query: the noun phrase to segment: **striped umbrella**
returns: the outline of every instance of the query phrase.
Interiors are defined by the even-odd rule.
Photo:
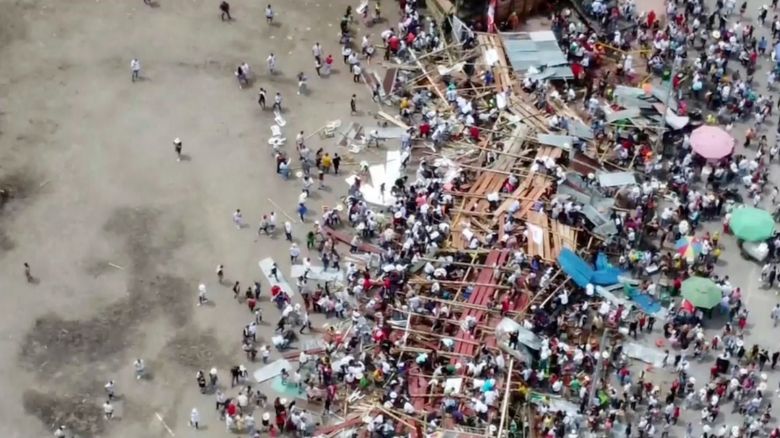
[[[690,262],[692,262],[700,255],[702,248],[702,242],[700,238],[689,236],[684,236],[675,243],[675,252]]]

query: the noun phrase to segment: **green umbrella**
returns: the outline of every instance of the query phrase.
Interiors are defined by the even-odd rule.
[[[711,280],[707,278],[694,276],[684,281],[681,288],[682,293],[682,297],[688,300],[696,307],[707,309],[715,308],[720,302],[722,297],[720,287]]]
[[[775,230],[775,223],[773,218],[769,212],[759,209],[751,207],[742,207],[734,209],[731,213],[731,218],[729,222],[729,227],[737,238],[747,241],[754,242],[765,240],[772,236]]]

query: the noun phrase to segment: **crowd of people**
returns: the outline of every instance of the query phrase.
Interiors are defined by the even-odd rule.
[[[520,87],[539,108],[550,113],[550,131],[569,132],[569,120],[548,103],[551,95],[578,106],[589,122],[597,142],[619,166],[633,163],[646,174],[644,181],[617,194],[624,208],[611,214],[615,235],[595,251],[613,254],[613,264],[638,280],[633,293],[662,304],[660,311],[607,298],[592,286],[558,288],[552,299],[531,307],[516,330],[497,332],[499,348],[480,345],[473,357],[452,361],[454,340],[459,331],[473,333],[486,322],[470,316],[453,321],[453,284],[468,282],[469,254],[435,255],[451,239],[462,239],[464,249],[501,248],[512,252],[508,264],[499,268],[502,286],[486,306],[505,316],[524,295],[553,291],[555,263],[524,253],[529,236],[514,215],[521,203],[510,204],[506,221],[481,235],[466,227],[453,237],[449,218],[456,202],[452,194],[469,185],[466,174],[443,161],[419,158],[413,177],[405,175],[415,141],[429,141],[438,149],[454,136],[478,142],[482,129],[496,121],[512,90],[496,90],[488,108],[481,108],[452,83],[447,83],[443,113],[432,104],[435,97],[423,90],[398,95],[400,120],[412,127],[401,136],[402,173],[390,188],[379,187],[386,205],[379,209],[363,199],[361,174],[349,186],[343,209],[327,209],[306,231],[306,256],[292,238],[292,222],[283,222],[291,263],[303,262],[305,273],[294,281],[301,303],[277,285],[267,293],[281,314],[270,345],[257,345],[257,329],[263,318],[260,283],[254,282],[242,293],[239,281],[233,285],[234,298],[245,303],[251,313],[239,339],[248,361],[268,363],[271,356],[291,348],[306,329],[312,332],[311,314],[322,314],[328,321],[322,350],[299,352],[296,369],[282,370],[282,383],[304,393],[311,404],[322,403],[323,419],[280,397],[257,425],[253,409],[264,409],[268,398],[249,383],[245,365],[231,367],[231,397],[224,393],[215,368],[195,375],[200,392],[215,394],[215,406],[227,429],[256,436],[289,432],[309,437],[339,403],[361,390],[379,393],[380,409],[371,410],[366,428],[373,436],[392,436],[405,425],[390,410],[415,419],[417,436],[455,425],[496,431],[509,358],[515,359],[511,401],[536,405],[530,418],[510,420],[509,434],[533,427],[541,436],[558,437],[617,432],[628,437],[668,436],[677,424],[688,438],[780,436],[772,421],[768,373],[775,369],[780,352],[774,345],[748,344],[747,321],[754,317],[744,305],[741,291],[716,265],[726,244],[719,231],[705,230],[718,220],[728,235],[731,210],[741,201],[741,191],[753,206],[776,202],[778,189],[769,183],[769,167],[780,149],[763,132],[775,105],[773,96],[760,92],[754,76],[758,62],[775,51],[769,45],[780,33],[776,14],[767,32],[768,7],[760,8],[757,25],[743,23],[733,0],[709,8],[700,1],[666,3],[665,20],[652,11],[638,11],[633,0],[611,7],[597,0],[588,9],[599,26],[587,27],[568,10],[555,12],[551,25],[585,92],[526,77]],[[692,151],[689,130],[678,130],[662,140],[677,146],[665,154],[653,147],[649,133],[638,128],[612,128],[600,104],[611,101],[616,84],[636,84],[642,67],[671,81],[679,113],[708,124],[749,125],[743,151],[712,162]],[[422,15],[415,0],[400,0],[400,22],[380,33],[385,59],[407,60],[442,48],[451,28]],[[299,219],[306,222],[315,177],[323,189],[326,175],[339,173],[342,158],[321,148],[313,152],[302,130],[295,138],[296,165],[281,145],[274,146],[276,172],[288,180],[297,165],[302,188],[296,202]],[[347,9],[340,22],[340,52],[354,82],[360,82],[376,47],[367,34],[356,48],[355,21],[381,23],[380,2]],[[671,384],[660,384],[644,370],[638,371],[627,350],[640,337],[663,353],[660,370],[674,374]],[[684,282],[694,276],[711,278],[723,293],[714,309],[700,309],[678,299]],[[564,224],[589,227],[581,203],[556,197],[551,189],[539,211]],[[444,336],[435,348],[409,350],[402,326],[413,320]],[[333,58],[318,42],[311,48],[316,76],[331,74]],[[565,175],[565,161],[541,160],[532,167],[562,185]],[[309,278],[315,252],[324,270],[343,271],[344,281],[339,284]],[[486,195],[493,212],[502,194],[512,193],[519,180],[511,174],[499,192]],[[698,252],[691,258],[672,248],[681,240],[696,235]],[[273,211],[259,222],[258,239],[277,231]],[[234,71],[241,87],[251,84],[251,69],[245,62]],[[105,418],[113,418],[114,381],[106,384]],[[714,361],[707,380],[692,376],[696,362]],[[707,337],[705,330],[714,314],[726,320],[719,334]],[[762,280],[772,286],[778,271],[770,262],[761,270]],[[532,352],[520,338],[521,331],[533,333],[540,343]],[[596,192],[614,196],[589,174],[583,183]],[[490,67],[478,74],[486,88],[495,81]],[[571,401],[571,410],[537,394],[553,395]],[[738,422],[723,422],[725,405],[741,416]],[[411,281],[410,267],[416,265],[426,286]],[[477,45],[473,35],[464,32],[462,45],[466,50]],[[199,429],[202,415],[193,407],[189,425]],[[773,261],[780,247],[774,236],[767,241]],[[140,79],[140,61],[131,61],[132,80]],[[353,227],[353,235],[344,240],[333,229]],[[297,76],[299,95],[307,92],[304,72]],[[220,3],[221,19],[232,20],[227,2]],[[637,51],[639,59],[624,53],[611,65],[616,50]],[[276,93],[272,110],[282,113],[282,94]],[[464,377],[459,390],[448,385],[449,377]],[[208,302],[205,285],[200,285],[197,303]],[[144,378],[144,362],[135,361],[136,378]],[[277,61],[272,52],[265,62],[273,75]],[[261,87],[257,103],[265,110],[267,92]],[[239,230],[245,226],[239,209],[232,219]],[[766,76],[769,88],[777,78],[774,67]],[[771,313],[772,322],[780,321],[780,304]],[[216,275],[222,284],[225,267],[219,264]],[[265,19],[271,24],[275,12],[268,6]],[[356,113],[356,95],[351,95],[350,112]],[[570,146],[584,151],[585,141]],[[622,31],[619,22],[636,25]],[[173,142],[180,158],[181,140]],[[487,153],[486,166],[497,158]],[[278,281],[278,265],[270,273]]]

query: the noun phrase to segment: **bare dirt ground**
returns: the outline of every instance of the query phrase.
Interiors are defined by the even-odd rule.
[[[268,26],[263,17],[264,2],[231,1],[235,22],[220,21],[217,0],[162,0],[157,7],[146,7],[141,0],[0,0],[0,167],[0,306],[5,314],[0,321],[0,435],[7,437],[47,436],[61,423],[83,436],[169,436],[156,417],[158,412],[176,434],[187,434],[189,411],[196,406],[207,429],[200,436],[224,435],[213,409],[213,398],[198,394],[194,371],[217,366],[224,382],[230,366],[246,361],[240,349],[240,328],[252,318],[247,309],[234,303],[229,288],[218,285],[213,271],[217,264],[225,264],[227,278],[247,285],[262,278],[256,262],[267,255],[286,262],[287,246],[281,237],[254,243],[254,226],[261,215],[275,209],[267,199],[271,198],[293,215],[300,184],[279,179],[267,142],[272,115],[256,105],[257,88],[283,93],[290,150],[297,130],[311,132],[333,119],[349,120],[349,96],[355,92],[366,115],[372,109],[365,85],[352,83],[341,64],[337,42],[338,20],[348,3],[343,0],[271,2],[278,15],[275,24]],[[335,56],[337,73],[328,79],[315,77],[310,49],[316,40]],[[115,379],[121,399],[115,403],[117,419],[108,423],[102,419],[103,386],[108,379]],[[244,60],[252,66],[256,78],[251,88],[239,90],[232,70]],[[341,180],[330,179],[331,192],[317,195],[309,207],[314,210],[345,188]],[[142,356],[151,374],[149,381],[134,381],[131,361]],[[197,283],[206,282],[213,306],[196,307]],[[295,96],[297,71],[309,75],[310,96]],[[231,212],[240,207],[251,227],[238,232],[231,224]],[[129,60],[136,57],[141,61],[143,81],[130,82]],[[273,50],[281,73],[271,78],[265,70],[265,57]],[[183,139],[185,160],[177,163],[171,142],[176,137]],[[333,141],[320,143],[316,136],[311,147],[340,153]],[[21,264],[30,262],[35,282],[27,284]],[[294,234],[301,239],[310,225],[296,223]],[[265,303],[266,318],[275,322],[278,313]]]

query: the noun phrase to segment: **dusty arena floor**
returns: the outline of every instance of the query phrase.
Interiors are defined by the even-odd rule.
[[[0,308],[4,312],[0,322],[0,435],[4,437],[49,436],[57,425],[65,424],[82,436],[144,437],[168,436],[157,414],[178,434],[188,436],[189,411],[196,406],[207,429],[200,436],[225,435],[213,407],[213,396],[200,395],[195,384],[195,370],[218,367],[224,382],[230,366],[246,361],[240,347],[241,327],[252,319],[245,306],[234,303],[230,287],[217,285],[214,268],[224,263],[226,278],[246,286],[262,278],[256,262],[269,255],[281,261],[288,274],[287,247],[283,237],[255,242],[256,223],[261,215],[275,209],[269,198],[293,216],[300,182],[284,182],[277,176],[267,140],[273,115],[258,108],[255,94],[262,85],[270,98],[280,90],[286,111],[288,150],[292,150],[296,131],[312,132],[334,118],[349,122],[349,96],[355,92],[364,119],[372,109],[366,86],[353,83],[343,66],[337,41],[338,21],[348,3],[342,0],[273,1],[278,23],[267,25],[263,13],[265,2],[231,1],[235,22],[221,22],[217,0],[163,0],[155,7],[145,6],[141,0],[0,0],[0,187],[9,195],[0,212]],[[331,78],[316,78],[310,49],[316,40],[335,56],[337,72]],[[116,419],[108,423],[102,418],[103,386],[110,378],[117,382]],[[312,214],[346,189],[343,180],[330,177],[331,191],[314,195]],[[256,76],[251,88],[240,90],[232,71],[244,60],[251,65]],[[151,374],[149,381],[135,382],[132,360],[143,357]],[[206,282],[214,306],[196,307],[197,284]],[[309,78],[310,95],[296,96],[296,74],[303,70]],[[131,83],[129,61],[136,56],[142,64],[142,81]],[[239,207],[250,227],[238,232],[231,222],[231,213]],[[272,78],[266,73],[265,58],[273,50],[281,72]],[[177,163],[172,144],[175,136],[183,140],[185,159]],[[314,137],[312,147],[339,152],[334,142]],[[296,224],[294,234],[302,241],[311,224]],[[35,281],[27,284],[22,263],[29,261]],[[263,302],[271,325],[279,313]],[[261,337],[270,338],[270,325]]]

